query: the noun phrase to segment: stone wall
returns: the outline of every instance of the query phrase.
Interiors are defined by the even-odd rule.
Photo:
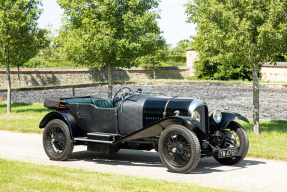
[[[20,72],[20,80],[21,86],[29,86],[27,85],[33,86],[52,85],[73,84],[81,82],[91,82],[92,80],[92,74],[90,71],[78,70],[59,70],[55,69],[55,70],[51,69],[47,70],[43,69],[21,69]],[[12,87],[18,87],[18,79],[17,70],[11,69],[11,75],[10,75]],[[7,88],[6,73],[2,71],[0,71],[0,72],[0,87],[2,88]]]
[[[287,82],[287,62],[278,62],[276,66],[275,66],[272,64],[271,66],[270,63],[266,63],[261,66],[261,70],[260,75],[261,80],[273,82]]]
[[[22,68],[24,69],[20,69],[20,80],[21,86],[26,86],[28,85],[33,86],[54,85],[77,84],[81,83],[102,82],[107,81],[107,68],[92,68],[94,69],[86,68],[64,69],[26,69]],[[153,68],[133,68],[129,69],[123,68],[113,68],[113,77],[114,81],[140,80],[144,80],[153,79]],[[156,68],[156,79],[184,79],[190,76],[190,67],[166,67],[164,68]],[[0,67],[0,88],[6,88],[7,86],[6,69]],[[12,87],[18,87],[18,80],[17,69],[11,68],[11,79]]]

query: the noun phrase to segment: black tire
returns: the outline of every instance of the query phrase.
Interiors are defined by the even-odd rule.
[[[246,156],[248,152],[249,146],[249,140],[246,132],[244,128],[239,124],[235,122],[231,122],[227,127],[225,130],[230,131],[235,137],[236,143],[239,148],[237,155],[238,156],[227,158],[218,158],[218,156],[214,156],[215,159],[220,163],[226,165],[234,165],[240,163]]]
[[[179,125],[171,125],[164,130],[161,135],[158,144],[159,154],[162,162],[169,171],[176,173],[187,173],[195,169],[199,162],[201,154],[200,144],[196,134],[192,131],[183,126]]]
[[[68,159],[72,153],[74,146],[74,140],[71,139],[70,135],[70,131],[67,125],[63,121],[58,119],[54,119],[49,122],[46,126],[43,135],[43,146],[46,153],[48,157],[52,160],[60,161]]]

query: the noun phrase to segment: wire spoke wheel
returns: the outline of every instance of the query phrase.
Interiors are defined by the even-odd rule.
[[[201,153],[200,149],[200,145],[197,137],[194,132],[181,125],[171,125],[164,130],[161,135],[159,141],[159,154],[162,162],[171,172],[180,173],[186,173],[192,171],[198,165]]]
[[[247,154],[249,147],[249,140],[246,132],[243,127],[239,124],[235,122],[231,122],[228,126],[224,131],[224,132],[231,140],[233,144],[229,144],[228,148],[229,147],[238,147],[236,156],[232,157],[222,158],[217,157],[219,156],[214,156],[215,159],[220,163],[226,165],[233,165],[237,164],[243,160]]]
[[[191,155],[191,149],[187,140],[183,135],[177,132],[172,132],[174,133],[171,133],[166,137],[164,149],[164,153],[165,157],[169,160],[172,165],[176,167],[181,167],[185,166],[189,162]]]
[[[74,146],[74,140],[71,139],[70,135],[70,131],[66,124],[61,120],[57,119],[53,119],[55,120],[52,120],[47,124],[43,134],[43,143],[44,149],[48,157],[52,160],[66,160],[72,153]]]
[[[66,145],[66,141],[65,134],[61,127],[55,126],[54,126],[48,131],[47,136],[47,143],[48,149],[50,153],[56,156],[61,155],[65,149]]]

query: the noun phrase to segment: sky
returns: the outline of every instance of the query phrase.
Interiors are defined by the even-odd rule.
[[[186,23],[187,16],[184,14],[185,10],[184,4],[188,2],[188,0],[161,0],[159,7],[161,11],[161,19],[157,21],[159,26],[163,32],[163,36],[166,40],[167,44],[172,44],[173,47],[175,47],[177,42],[183,39],[188,39],[192,35],[196,35],[195,29],[196,25],[191,23]],[[42,0],[43,7],[44,11],[38,21],[41,28],[44,28],[48,26],[48,23],[54,27],[51,29],[59,29],[60,26],[61,16],[63,13],[63,11],[56,2],[56,0]]]

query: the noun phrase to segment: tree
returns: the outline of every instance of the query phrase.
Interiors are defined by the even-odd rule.
[[[18,59],[14,62],[11,63],[11,66],[15,66],[17,67],[18,75],[18,83],[19,87],[21,86],[20,81],[20,67],[24,65],[28,60],[36,56],[40,50],[48,46],[50,42],[47,37],[47,35],[48,31],[45,29],[40,29],[36,30],[33,37],[28,37],[26,41],[30,43],[25,43],[25,48],[21,50],[17,56]]]
[[[185,39],[181,40],[177,43],[176,47],[172,48],[171,49],[171,55],[185,55],[186,53],[186,48],[187,48],[192,45],[193,39],[192,35],[190,38],[191,39]]]
[[[253,108],[254,132],[259,135],[259,90],[258,73],[257,69],[259,64],[268,61],[276,63],[276,55],[286,52],[287,30],[287,2],[275,0],[251,0],[194,0],[186,4],[186,13],[188,16],[188,22],[197,23],[197,36],[201,43],[198,51],[207,53],[211,52],[218,51],[217,59],[226,63],[243,63],[252,67],[253,85]]]
[[[39,29],[36,22],[42,12],[37,8],[41,4],[39,0],[12,0],[8,1],[1,1],[0,4],[0,63],[6,63],[6,71],[8,87],[7,98],[7,114],[11,113],[11,92],[10,69],[10,64],[15,66],[23,64],[36,54],[39,47],[42,47],[42,41],[46,30]]]
[[[159,0],[96,0],[92,1],[88,0],[57,0],[58,3],[64,11],[64,22],[59,33],[59,37],[62,41],[68,59],[81,64],[89,64],[93,66],[106,66],[108,69],[108,97],[112,97],[112,67],[131,67],[136,65],[136,58],[143,56],[157,50],[158,41],[164,41],[160,34],[161,33],[156,20],[160,17],[156,10]]]

